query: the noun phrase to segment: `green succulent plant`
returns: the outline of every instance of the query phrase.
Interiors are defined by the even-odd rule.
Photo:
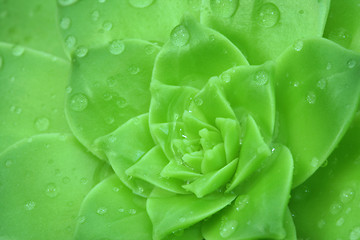
[[[360,13],[360,3],[355,0],[256,1],[252,0],[86,0],[29,1],[21,0],[0,0],[0,239],[9,240],[35,239],[124,240],[152,239],[197,240],[313,239],[360,240],[360,176],[360,121],[358,107],[360,91],[360,25],[357,20]]]

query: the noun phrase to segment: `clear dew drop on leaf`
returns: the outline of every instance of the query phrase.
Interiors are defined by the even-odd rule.
[[[172,31],[170,37],[171,41],[175,46],[180,47],[185,46],[188,42],[190,38],[190,35],[186,27],[182,25],[177,25]]]
[[[70,100],[70,108],[74,111],[80,112],[86,109],[88,105],[88,99],[85,94],[79,93],[74,95],[73,95]]]
[[[238,8],[239,2],[239,0],[210,0],[210,7],[213,13],[218,16],[225,18],[231,17],[235,13]]]
[[[128,0],[129,4],[134,7],[137,8],[144,8],[149,6],[155,1],[153,0]]]
[[[259,25],[260,25],[267,28],[275,26],[279,21],[280,17],[280,12],[278,8],[275,4],[271,3],[264,3],[260,8],[258,14],[258,21]]]
[[[125,45],[123,41],[121,40],[115,40],[111,42],[109,48],[110,53],[114,55],[118,55],[122,53],[125,49]]]

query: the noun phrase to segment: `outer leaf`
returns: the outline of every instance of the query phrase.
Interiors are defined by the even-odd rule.
[[[56,57],[29,49],[4,43],[0,43],[0,117],[0,153],[9,146],[22,139],[36,134],[50,132],[70,132],[65,119],[65,115],[63,110],[64,100],[64,96],[69,70],[69,64],[63,60]]]
[[[91,191],[87,196],[82,204],[78,219],[79,219],[74,239],[78,240],[89,239],[107,239],[130,240],[151,240],[152,238],[151,222],[145,210],[145,199],[135,195],[119,181],[119,179],[115,175],[106,179],[95,187]]]
[[[272,238],[280,239],[285,237],[285,231],[283,227],[284,216],[289,197],[292,177],[293,161],[290,151],[285,146],[278,146],[274,154],[268,160],[269,168],[264,168],[260,171],[259,175],[242,185],[242,189],[238,191],[240,194],[232,205],[215,215],[203,224],[203,235],[208,240],[212,240],[227,239],[232,240]]]
[[[360,210],[359,206],[360,198],[360,181],[359,177],[360,167],[360,116],[358,112],[357,115],[351,126],[338,147],[329,158],[324,166],[318,170],[315,174],[304,183],[293,191],[290,207],[294,215],[294,219],[296,226],[299,238],[324,239],[359,239],[360,235],[360,229],[359,220]]]
[[[147,211],[153,224],[153,236],[154,240],[161,239],[171,233],[178,230],[187,228],[219,211],[230,203],[236,196],[232,194],[226,194],[218,192],[199,199],[193,195],[180,195],[159,189],[155,189],[147,201]]]
[[[276,91],[277,110],[279,111],[277,141],[287,145],[293,154],[295,163],[294,180],[293,186],[297,186],[316,171],[333,150],[346,130],[357,107],[360,88],[360,56],[324,39],[315,39],[297,43],[294,48],[289,49],[278,59]]]
[[[182,86],[191,86],[199,89],[203,87],[210,77],[218,75],[227,69],[239,65],[247,65],[247,61],[242,54],[227,38],[215,31],[201,25],[189,16],[185,16],[180,25],[174,28],[171,33],[170,39],[161,50],[156,61],[153,74],[153,79],[157,80],[164,84]]]
[[[251,64],[261,64],[268,60],[275,59],[283,51],[297,39],[322,36],[329,7],[331,1],[327,0],[312,1],[314,0],[292,1],[274,0],[270,1],[242,0],[227,0],[223,1],[213,0],[204,0],[204,5],[201,15],[201,22],[227,36],[244,54]]]
[[[132,117],[148,112],[150,101],[150,94],[149,87],[154,60],[158,48],[149,42],[138,40],[123,40],[115,43],[114,48],[103,47],[96,49],[90,49],[85,56],[76,58],[73,62],[73,69],[70,84],[72,90],[67,96],[66,111],[70,126],[77,139],[95,154],[103,159],[106,157],[93,146],[94,142],[97,138],[108,134],[116,129]],[[145,51],[148,46],[155,49],[149,54]]]
[[[56,12],[56,5],[55,1],[31,0],[32,1],[22,0],[11,1],[5,0],[0,0],[0,41],[16,44],[31,48],[51,54],[64,59],[66,56],[63,47],[62,37],[56,26],[57,25]]]
[[[98,160],[86,151],[72,136],[56,134],[42,134],[22,141],[10,147],[0,155],[0,212],[0,238],[9,239],[17,239],[42,240],[49,239],[62,240],[71,239],[75,229],[76,219],[82,200],[90,190],[101,178],[99,174],[104,163]]]
[[[331,5],[328,19],[326,25],[324,36],[329,39],[345,47],[355,51],[360,52],[360,24],[358,20],[360,16],[359,6],[359,2],[356,0],[340,1],[342,0],[331,0]]]
[[[132,178],[124,172],[133,165],[145,154],[152,148],[155,146],[149,131],[148,120],[148,114],[145,114],[131,119],[110,134],[96,140],[96,146],[104,152],[115,172],[121,181],[135,193],[144,196],[148,196],[154,187],[150,184],[137,178]]]
[[[65,41],[70,52],[80,46],[91,47],[98,47],[108,43],[115,39],[136,38],[151,41],[164,42],[168,39],[169,33],[178,23],[184,12],[191,11],[196,18],[199,18],[199,10],[200,0],[183,1],[179,0],[168,1],[160,0],[150,0],[142,1],[132,0],[110,1],[98,1],[58,0],[59,4],[59,17],[60,27],[65,22],[70,22],[69,26],[62,28]]]

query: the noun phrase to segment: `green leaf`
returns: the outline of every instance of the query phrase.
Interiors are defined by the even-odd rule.
[[[234,160],[222,168],[218,170],[206,173],[202,176],[198,177],[196,180],[189,184],[183,185],[183,188],[194,193],[198,198],[201,198],[206,195],[211,193],[226,184],[231,178],[235,172],[238,161],[238,159],[234,159]]]
[[[164,238],[164,240],[203,240],[203,238],[201,232],[201,223],[198,223],[184,230],[185,229],[181,229],[177,231],[176,231]]]
[[[102,46],[116,39],[140,39],[158,42],[165,42],[169,37],[169,33],[174,26],[179,22],[184,12],[190,11],[198,20],[199,16],[200,0],[193,0],[189,1],[177,0],[170,1],[148,0],[143,1],[135,0],[109,1],[98,1],[58,0],[59,12],[59,18],[60,28],[64,22],[69,22],[69,26],[61,28],[67,49],[73,51],[77,48],[82,47],[93,48]]]
[[[89,153],[70,135],[54,134],[41,134],[24,140],[10,147],[0,155],[0,213],[0,236],[6,239],[52,239],[56,240],[71,239],[75,229],[76,219],[82,200],[90,190],[100,179],[100,175],[103,163]]]
[[[186,15],[180,24],[172,30],[169,43],[168,41],[161,50],[156,60],[153,75],[153,79],[159,81],[164,84],[180,86],[188,86],[200,89],[205,85],[210,77],[219,75],[224,71],[232,67],[240,65],[248,65],[247,61],[240,51],[226,38],[217,32],[201,25],[192,18]]]
[[[236,196],[232,194],[226,194],[218,192],[214,193],[202,198],[198,198],[193,195],[180,195],[156,188],[147,200],[147,210],[153,225],[153,236],[154,240],[158,240],[163,238],[175,231],[187,228],[219,211],[229,204]]]
[[[207,221],[203,223],[203,235],[207,240],[230,239],[254,239],[271,238],[280,239],[285,237],[284,222],[284,216],[288,201],[291,187],[293,163],[293,160],[290,152],[285,146],[277,146],[275,152],[267,159],[268,167],[261,169],[258,175],[247,181],[238,192],[238,197],[231,205],[212,217]]]
[[[57,25],[56,12],[56,1],[31,0],[33,1],[21,0],[12,1],[2,0],[0,2],[0,41],[2,41],[31,48],[65,59],[66,55],[64,51],[62,37],[56,26]]]
[[[155,146],[149,131],[148,120],[148,113],[140,116],[132,118],[113,132],[96,140],[96,144],[97,148],[104,152],[115,172],[121,181],[135,193],[142,196],[148,196],[153,189],[152,185],[140,179],[131,177],[124,172],[132,166],[146,153]]]
[[[164,154],[162,150],[159,146],[156,146],[148,152],[135,164],[126,170],[126,174],[130,176],[136,177],[144,180],[156,186],[167,190],[172,192],[185,194],[186,192],[181,186],[184,182],[180,180],[176,179],[170,179],[163,177],[160,175],[163,169],[169,162],[169,161]]]
[[[275,140],[288,146],[294,157],[295,166],[293,186],[296,186],[303,182],[317,170],[334,149],[347,129],[357,107],[360,90],[360,56],[339,46],[325,39],[314,39],[296,43],[294,48],[289,48],[278,60],[276,79],[276,97],[278,116],[278,132]]]
[[[130,240],[139,240],[137,239],[152,240],[152,235],[151,222],[146,212],[145,207],[146,202],[145,199],[135,195],[118,179],[116,175],[114,175],[106,179],[91,190],[82,203],[78,218],[78,222],[74,240],[93,239],[107,239]]]
[[[342,0],[331,0],[331,4],[329,13],[324,34],[325,37],[341,45],[346,48],[360,52],[360,24],[358,20],[360,16],[359,6],[359,2],[356,0],[340,1]]]
[[[275,76],[275,70],[274,65],[271,61],[260,66],[241,66],[230,69],[221,74],[220,79],[218,80],[223,90],[225,96],[240,123],[246,122],[249,114],[253,117],[260,129],[261,134],[264,138],[265,142],[269,143],[272,137],[275,123],[275,97],[273,84]]]
[[[227,192],[231,191],[242,182],[254,173],[264,165],[265,161],[269,156],[271,152],[269,148],[264,141],[256,124],[254,119],[249,115],[247,122],[245,133],[242,145],[239,159],[236,170],[232,179],[229,186],[227,188]]]
[[[221,1],[215,0],[204,0],[201,15],[201,22],[225,35],[243,52],[251,64],[261,64],[268,60],[276,59],[288,46],[292,44],[295,40],[322,36],[330,4],[330,0],[323,0],[315,1],[311,0],[295,1],[272,0],[272,2],[251,0],[250,1],[228,0]]]
[[[292,214],[289,209],[288,209],[286,213],[285,212],[284,222],[284,226],[286,233],[286,238],[285,236],[284,240],[297,240],[296,229],[296,228],[293,221]]]
[[[150,93],[149,88],[154,59],[159,48],[148,42],[140,40],[123,40],[109,47],[108,46],[95,49],[84,50],[84,56],[78,57],[73,60],[72,71],[70,82],[71,91],[68,92],[65,108],[71,129],[76,137],[89,149],[103,160],[105,157],[94,145],[94,141],[98,138],[112,132],[132,117],[148,112],[150,101]],[[147,47],[151,47],[155,50],[149,54],[145,51]]]
[[[0,94],[1,98],[0,105],[0,152],[21,139],[40,133],[59,132],[66,133],[71,132],[65,120],[65,115],[63,110],[64,104],[64,95],[69,73],[69,64],[65,61],[56,57],[20,46],[16,46],[4,43],[0,43]]]
[[[360,181],[359,177],[360,167],[360,116],[358,112],[356,117],[346,134],[336,149],[323,165],[314,175],[301,185],[293,190],[290,204],[290,208],[294,215],[294,220],[297,230],[299,238],[326,239],[335,239],[339,238],[348,239],[358,239],[360,236],[359,216],[360,212],[359,204],[360,200]]]

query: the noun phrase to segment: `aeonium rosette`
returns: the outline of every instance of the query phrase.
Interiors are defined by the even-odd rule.
[[[297,42],[275,62],[268,62],[259,66],[249,66],[242,54],[230,41],[215,31],[202,26],[190,18],[185,18],[181,24],[173,29],[169,42],[164,45],[156,57],[150,86],[151,102],[148,112],[131,118],[110,134],[96,139],[90,149],[100,156],[105,156],[123,184],[132,190],[122,190],[122,194],[133,196],[135,203],[127,203],[128,209],[121,207],[119,211],[126,213],[127,225],[141,220],[141,225],[152,230],[152,235],[138,235],[144,238],[169,239],[256,239],[260,238],[291,239],[296,236],[290,212],[286,209],[291,187],[300,184],[319,167],[339,139],[355,107],[345,108],[340,107],[357,101],[358,84],[353,77],[358,69],[349,69],[348,62],[357,56],[325,40],[319,39]],[[307,60],[310,54],[324,55],[330,48],[338,60],[330,71],[319,70],[311,73],[313,66]],[[98,186],[98,192],[111,186],[118,190],[120,183],[114,176]],[[84,204],[84,213],[88,213],[91,205],[99,194],[95,189]],[[91,226],[91,221],[78,226],[77,236],[84,237]],[[338,83],[354,87],[341,89],[349,98],[339,100],[328,96],[339,96]],[[343,118],[331,120],[321,127],[318,121],[330,118],[335,112],[342,113]],[[133,42],[118,42],[123,48],[125,56]],[[324,133],[313,137],[311,131],[314,126]],[[327,58],[317,58],[317,64],[326,67]],[[287,109],[283,104],[288,101],[293,102],[294,109]],[[323,109],[323,105],[334,101],[333,108]],[[121,228],[121,232],[131,234],[134,230]],[[111,101],[118,101],[118,94],[113,93]],[[102,221],[111,221],[100,214]],[[94,95],[99,89],[99,85],[93,89]],[[107,205],[115,204],[106,199]],[[299,65],[303,66],[303,71],[298,70]],[[320,108],[323,115],[317,115]],[[146,200],[146,207],[140,203]],[[123,198],[117,202],[124,204]],[[304,144],[308,149],[304,153]],[[297,60],[290,63],[289,59]]]
[[[0,85],[0,164],[0,239],[76,239],[80,240],[197,239],[307,239],[358,238],[360,232],[356,222],[358,218],[359,164],[359,114],[354,118],[359,95],[360,56],[336,44],[358,52],[358,3],[351,1],[304,0],[299,2],[276,0],[266,1],[208,0],[166,0],[93,1],[59,0],[56,9],[54,1],[0,1],[3,10],[0,15]],[[185,12],[195,18],[187,17],[177,26]],[[292,202],[288,204],[290,188],[301,185],[290,193]],[[317,170],[326,163],[329,156],[329,167]],[[333,152],[346,130],[350,130]],[[63,34],[57,39],[58,28]]]

